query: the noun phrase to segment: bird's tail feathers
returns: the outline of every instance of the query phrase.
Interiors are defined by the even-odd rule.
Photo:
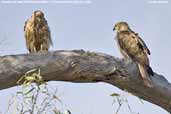
[[[153,76],[154,74],[154,73],[151,67],[149,66],[147,66],[147,71],[150,76]]]
[[[138,65],[141,77],[142,78],[145,85],[149,87],[153,87],[152,80],[151,80],[149,75],[148,72],[148,71],[143,65],[139,64]]]

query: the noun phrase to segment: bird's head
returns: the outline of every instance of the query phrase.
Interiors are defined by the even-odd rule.
[[[34,11],[34,16],[37,18],[43,18],[44,17],[44,13],[42,11],[38,10],[36,11]]]
[[[126,31],[130,30],[129,25],[125,22],[119,22],[115,24],[113,30],[113,31],[116,30],[118,32],[122,31]]]
[[[43,17],[44,19],[44,13],[42,11],[38,10],[37,10],[33,12],[32,17],[34,22],[36,21],[40,21]]]

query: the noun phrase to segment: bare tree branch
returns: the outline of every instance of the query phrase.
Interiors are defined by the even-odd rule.
[[[58,51],[46,53],[25,54],[19,55],[14,55],[4,56],[0,58],[0,89],[3,89],[15,86],[18,79],[26,72],[32,69],[37,68],[41,68],[41,74],[45,81],[64,81],[82,83],[90,82],[88,83],[99,82],[103,82],[111,84],[123,90],[130,92],[136,96],[148,101],[159,106],[163,108],[167,111],[171,113],[171,84],[163,76],[156,73],[152,78],[154,84],[154,88],[149,88],[144,85],[142,80],[141,80],[139,72],[136,64],[132,62],[127,62],[121,59],[115,58],[112,56],[100,53],[90,52],[85,52],[82,50],[75,50],[73,51]]]

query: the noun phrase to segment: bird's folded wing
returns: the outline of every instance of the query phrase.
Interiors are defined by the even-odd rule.
[[[132,34],[132,38],[133,37],[136,39],[138,44],[145,52],[146,53],[150,55],[150,51],[145,43],[142,39],[143,38],[139,37],[137,33],[132,32],[131,36]]]

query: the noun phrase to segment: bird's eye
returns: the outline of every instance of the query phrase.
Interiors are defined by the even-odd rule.
[[[118,24],[115,28],[117,30],[119,28]]]

